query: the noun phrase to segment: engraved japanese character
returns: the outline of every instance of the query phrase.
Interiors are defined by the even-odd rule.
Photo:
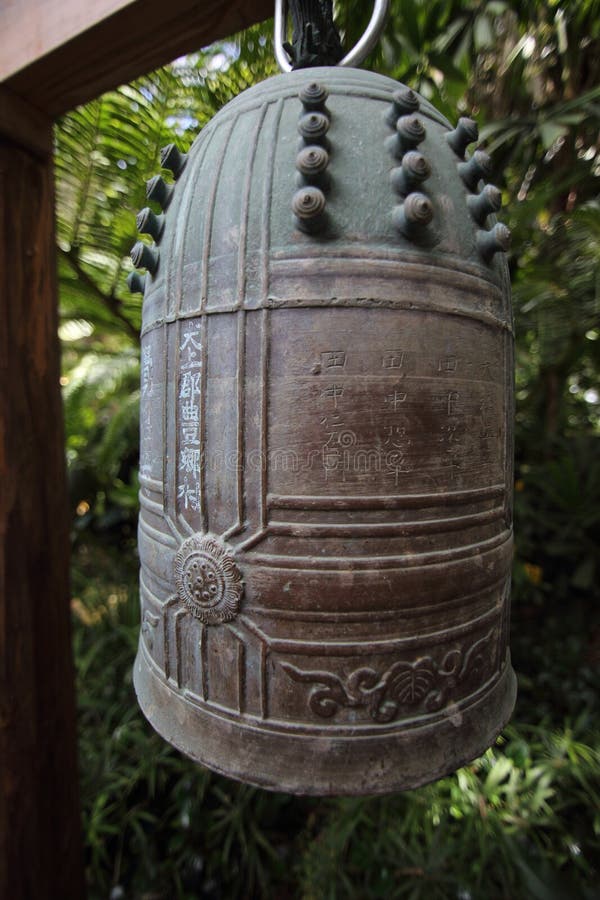
[[[330,471],[338,470],[342,459],[342,454],[339,448],[333,448],[329,449],[324,445],[322,455],[323,466],[325,470],[325,477],[327,478]]]
[[[396,449],[387,452],[385,458],[386,470],[386,474],[390,474],[394,476],[396,488],[399,485],[400,475],[410,471],[405,462],[405,455],[403,451]]]
[[[194,477],[198,477],[200,473],[200,449],[185,447],[180,450],[179,461],[179,466],[181,471],[193,475]]]
[[[200,446],[199,427],[199,423],[183,423],[181,428],[182,444],[187,445],[196,446]]]
[[[327,440],[324,446],[329,447],[336,445],[347,448],[355,445],[357,439],[355,433],[351,430],[346,428],[345,423],[341,421],[338,413],[334,413],[332,416],[328,416],[321,419],[320,424],[324,426],[326,430]]]
[[[494,408],[494,404],[492,399],[489,395],[485,395],[482,399],[479,405],[479,412],[481,424],[481,429],[480,433],[482,437],[489,437],[489,435],[491,424],[491,414]]]
[[[322,392],[321,396],[333,400],[333,405],[335,410],[337,410],[337,402],[339,397],[340,399],[343,395],[343,387],[339,385],[335,384],[327,388]]]
[[[199,398],[201,391],[201,373],[185,372],[181,376],[179,397],[182,399],[189,399],[193,402],[197,396]]]
[[[384,399],[386,404],[392,407],[395,412],[399,406],[406,402],[407,396],[406,392],[400,392],[395,390],[393,394],[387,395]]]
[[[405,424],[394,424],[386,426],[386,439],[383,445],[385,447],[394,447],[399,449],[403,449],[411,444],[410,440],[407,436],[407,430]]]
[[[178,485],[178,489],[177,496],[179,500],[183,500],[183,505],[185,510],[199,511],[200,507],[200,488],[198,483],[191,485],[186,479],[182,484]]]
[[[447,415],[450,416],[457,414],[457,405],[460,399],[460,394],[455,391],[450,391],[447,396]]]
[[[403,367],[405,355],[405,351],[396,349],[397,350],[386,350],[382,358],[382,367],[386,369],[399,369]]]
[[[462,468],[461,464],[457,460],[457,458],[451,457],[451,461],[449,467],[448,467],[451,481],[454,481],[456,477],[460,474]]]
[[[346,355],[345,351],[326,351],[321,354],[322,365],[326,368],[337,368],[335,367],[344,368],[346,361]]]
[[[457,371],[459,361],[457,357],[453,355],[448,355],[439,359],[438,368],[439,372],[444,373],[453,373]]]
[[[183,422],[194,423],[199,423],[199,405],[191,401],[190,401],[181,404],[181,414]]]
[[[141,373],[141,390],[143,397],[151,392],[152,382],[152,373],[153,365],[151,352],[151,348],[147,346],[142,348]]]
[[[442,425],[441,428],[442,435],[439,439],[439,443],[447,443],[449,444],[456,440],[458,427],[456,422],[452,422]]]
[[[184,339],[180,347],[181,359],[180,364],[182,370],[197,368],[201,368],[202,363],[201,358],[202,346],[198,334],[191,331],[184,333]]]

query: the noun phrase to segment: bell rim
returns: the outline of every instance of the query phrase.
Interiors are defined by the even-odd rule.
[[[297,774],[298,734],[270,730],[268,721],[260,731],[246,727],[242,721],[230,722],[191,702],[173,684],[167,684],[151,662],[141,637],[133,672],[133,680],[138,702],[145,717],[158,734],[191,760],[221,775],[258,788],[301,796],[369,796],[397,793],[418,788],[451,774],[480,756],[491,746],[510,719],[516,702],[517,681],[508,650],[503,671],[485,693],[474,702],[452,704],[445,718],[403,730],[400,722],[398,730],[379,736],[306,736],[306,775],[302,778]],[[204,727],[205,738],[215,747],[212,753],[189,745],[189,732],[201,736]],[[363,772],[353,785],[348,785],[342,761],[345,754],[353,756],[352,772]],[[250,757],[267,762],[270,771],[262,776]],[[195,727],[186,729],[184,723],[189,726],[190,718]],[[222,765],[224,758],[231,764]]]

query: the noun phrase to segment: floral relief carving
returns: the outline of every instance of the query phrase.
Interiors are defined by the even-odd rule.
[[[183,542],[175,557],[174,572],[178,595],[192,614],[205,624],[212,625],[232,620],[237,615],[243,590],[242,577],[229,548],[214,537],[194,535]]]
[[[432,656],[421,657],[414,661],[397,661],[380,674],[371,667],[360,667],[344,678],[327,671],[302,671],[286,661],[280,665],[293,681],[313,685],[308,702],[313,713],[322,718],[331,718],[342,708],[365,708],[372,719],[379,723],[389,723],[405,712],[420,708],[427,712],[436,712],[444,706],[456,686],[474,676],[480,677],[487,670],[492,671],[495,664],[497,637],[497,628],[493,629],[467,649],[454,649],[446,653],[439,665]]]

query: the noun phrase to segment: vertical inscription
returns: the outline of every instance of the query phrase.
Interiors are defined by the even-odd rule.
[[[201,435],[201,424],[200,406],[203,359],[200,331],[198,327],[189,327],[184,331],[179,350],[178,414],[179,432],[179,440],[177,496],[180,510],[197,512],[200,508]]]
[[[141,384],[142,396],[148,396],[151,392],[152,386],[153,366],[151,348],[146,344],[142,349],[141,374]]]
[[[438,441],[442,454],[442,470],[446,471],[451,482],[461,473],[462,464],[468,450],[466,442],[467,431],[465,413],[461,399],[460,391],[448,390],[433,395],[433,404],[438,416]]]
[[[412,442],[409,436],[409,421],[402,418],[385,427],[385,439],[383,443],[384,452],[383,461],[385,465],[384,473],[393,477],[395,487],[399,485],[401,476],[410,472],[412,468],[409,462],[408,452]]]
[[[320,403],[320,424],[322,428],[322,462],[325,480],[342,466],[344,449],[353,446],[356,441],[355,433],[347,428],[340,407],[344,399],[344,386],[334,381],[321,388],[319,399]],[[346,366],[347,354],[345,350],[338,349],[321,352],[321,363],[325,374],[331,373],[336,378]]]
[[[332,493],[414,493],[483,486],[501,481],[503,466],[503,433],[506,425],[502,395],[503,363],[495,330],[475,322],[444,317],[438,329],[438,317],[381,310],[369,319],[361,310],[320,311],[318,322],[313,311],[281,311],[272,319],[276,337],[272,346],[270,411],[273,423],[273,445],[278,458],[292,459],[292,465],[273,467],[270,477],[272,493],[293,494],[298,490],[297,472],[302,472],[303,491],[317,494],[324,486]],[[314,350],[309,345],[316,334],[319,340]],[[293,405],[294,417],[288,415]]]
[[[142,347],[141,356],[141,390],[140,413],[140,475],[149,476],[151,469],[152,447],[152,425],[151,404],[153,389],[153,363],[151,347],[147,343]]]

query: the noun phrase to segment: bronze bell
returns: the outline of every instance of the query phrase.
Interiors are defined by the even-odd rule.
[[[303,794],[364,794],[409,789],[448,773],[487,749],[509,717],[515,701],[515,679],[507,646],[511,555],[513,344],[509,283],[505,254],[510,233],[495,221],[501,194],[488,183],[489,157],[465,151],[478,138],[475,123],[463,118],[455,128],[423,98],[387,77],[356,69],[325,67],[280,75],[246,91],[218,113],[197,138],[187,157],[168,146],[161,161],[176,177],[172,186],[158,176],[148,184],[157,211],[145,210],[137,222],[156,242],[133,250],[147,274],[132,289],[143,289],[140,547],[142,626],[134,680],[142,710],[159,733],[190,757],[222,773],[262,787]]]

